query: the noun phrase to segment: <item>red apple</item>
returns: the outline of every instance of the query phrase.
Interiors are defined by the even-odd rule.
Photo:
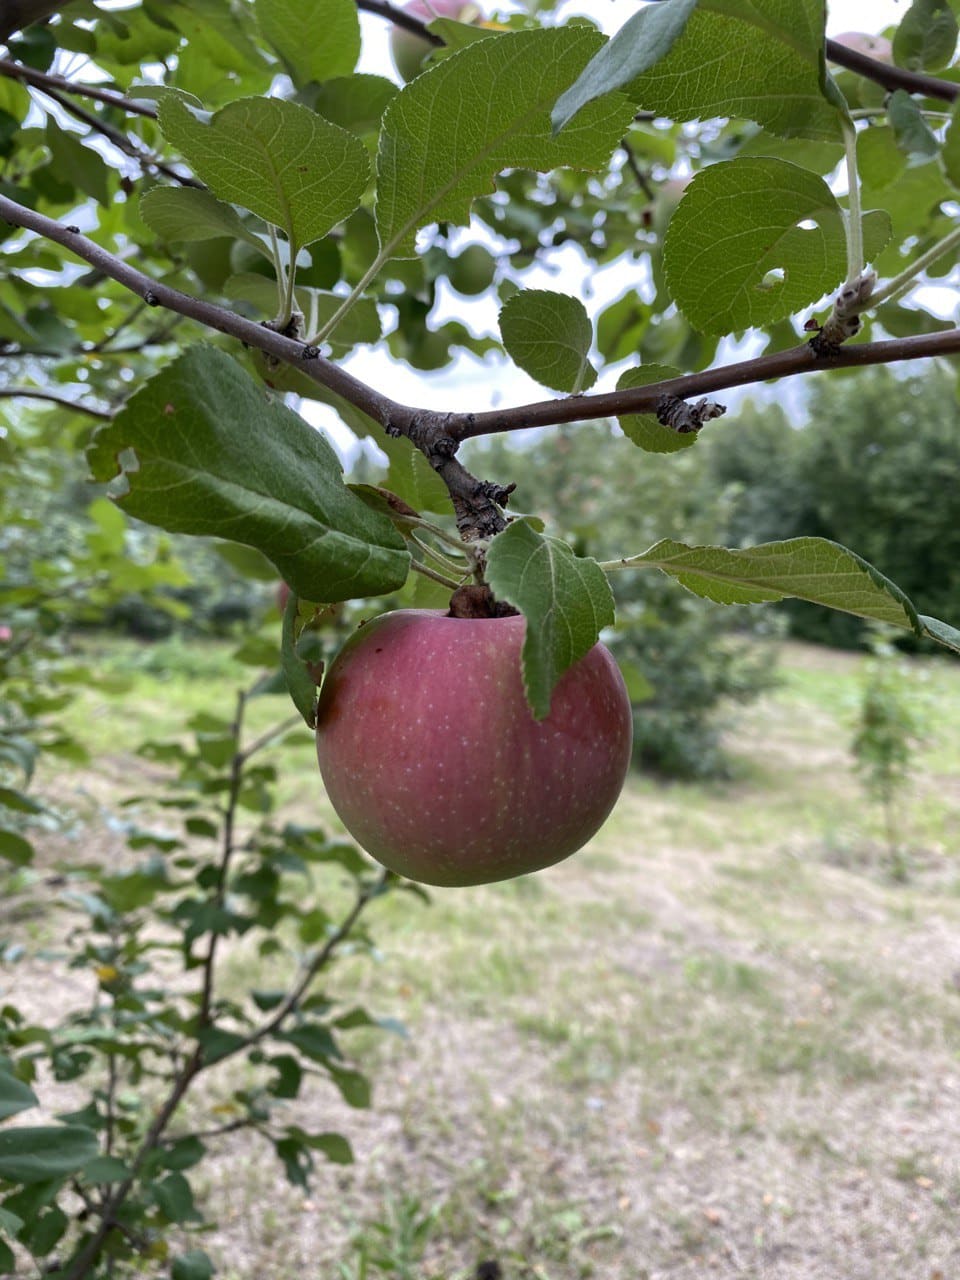
[[[856,52],[886,63],[892,63],[892,45],[890,40],[880,35],[856,31],[841,33],[834,38],[836,43],[844,46]]]
[[[390,38],[391,54],[398,72],[406,83],[421,73],[423,60],[435,48],[432,43],[413,33],[394,25]],[[467,23],[475,22],[483,16],[479,6],[466,0],[411,0],[402,7],[404,12],[427,23],[439,17],[447,17]]]
[[[404,610],[380,616],[354,633],[331,665],[320,694],[317,716],[317,745],[320,770],[330,800],[348,831],[376,860],[404,876],[433,885],[462,886],[512,878],[558,862],[578,850],[600,828],[620,793],[631,756],[632,712],[624,681],[610,652],[600,643],[564,674],[554,690],[548,718],[536,722],[525,699],[519,662],[525,627],[524,617],[463,619],[428,610]]]

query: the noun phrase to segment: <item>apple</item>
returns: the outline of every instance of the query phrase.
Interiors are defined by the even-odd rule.
[[[421,73],[423,60],[435,47],[431,42],[398,26],[394,26],[390,38],[391,55],[397,70],[404,82],[409,82]],[[437,18],[446,17],[468,23],[474,23],[483,17],[480,7],[466,0],[410,0],[402,8],[404,12],[427,23]]]
[[[472,243],[463,248],[457,257],[450,261],[448,278],[451,286],[464,296],[475,296],[485,291],[492,283],[497,262],[484,246],[476,243]]]
[[[886,63],[892,63],[892,42],[885,37],[879,35],[857,31],[851,31],[842,33],[834,37],[835,43],[839,44],[856,52]]]
[[[356,631],[332,663],[318,698],[316,739],[320,772],[331,803],[350,834],[379,862],[405,877],[432,885],[466,886],[516,877],[559,862],[583,846],[604,822],[620,793],[632,753],[632,712],[624,681],[610,651],[598,643],[559,679],[547,718],[536,722],[524,696],[520,657],[525,631],[524,617],[458,618],[437,611],[408,609],[382,615]]]

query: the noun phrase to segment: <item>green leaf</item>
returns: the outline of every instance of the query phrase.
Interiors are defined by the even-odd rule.
[[[797,166],[774,158],[754,157],[715,164],[699,172],[688,187],[671,220],[664,247],[667,281],[678,307],[694,327],[707,333],[725,333],[775,322],[812,303],[842,282],[846,267],[846,244],[842,209],[821,177]],[[866,255],[872,259],[890,236],[889,220],[880,212],[870,212],[863,218]]]
[[[38,1105],[38,1101],[34,1093],[27,1085],[5,1070],[0,1069],[0,1121]]]
[[[361,1073],[352,1069],[337,1067],[329,1062],[325,1062],[324,1066],[343,1098],[349,1106],[359,1109],[364,1109],[369,1107],[371,1103],[371,1090],[369,1080]]]
[[[300,248],[322,237],[357,208],[369,177],[369,156],[360,139],[321,118],[304,106],[278,98],[245,98],[232,102],[211,116],[194,110],[176,96],[167,94],[159,105],[159,123],[166,139],[184,155],[196,173],[218,196],[249,210],[283,230],[292,244]]]
[[[923,634],[925,627],[933,637],[948,642],[951,629],[931,619],[922,624],[914,607],[903,592],[866,561],[845,547],[823,538],[803,537],[741,549],[728,549],[712,546],[691,546],[668,539],[659,542],[642,554],[624,561],[624,566],[637,567],[648,564],[658,567],[695,594],[727,605],[778,601],[792,597]],[[934,634],[937,627],[941,629],[941,637]]]
[[[310,1149],[322,1152],[331,1163],[346,1165],[354,1162],[354,1155],[349,1141],[340,1134],[332,1132],[324,1132],[316,1134],[309,1134],[297,1126],[289,1126],[286,1134],[297,1143]]]
[[[495,595],[520,609],[527,621],[522,657],[524,683],[527,698],[537,720],[548,716],[552,692],[561,675],[593,647],[602,628],[614,622],[614,601],[607,579],[595,560],[576,556],[563,541],[538,534],[527,522],[517,520],[494,538],[489,547],[486,576]]]
[[[152,1189],[157,1205],[171,1223],[181,1223],[199,1217],[194,1201],[192,1190],[188,1181],[181,1172],[171,1172],[158,1182],[154,1183]]]
[[[919,615],[919,621],[925,635],[946,647],[960,654],[960,630],[927,615]]]
[[[578,393],[592,386],[598,377],[588,358],[593,339],[593,326],[583,304],[579,299],[547,290],[523,290],[512,296],[501,309],[499,317],[500,332],[507,352],[518,366],[543,385],[559,391]]]
[[[330,602],[396,590],[406,578],[410,558],[390,521],[361,502],[344,484],[339,459],[321,434],[275,400],[227,355],[210,347],[191,348],[142,387],[113,421],[97,431],[87,454],[92,472],[99,481],[114,481],[116,501],[132,515],[171,531],[222,537],[258,548],[276,567],[298,596]]]
[[[399,90],[394,82],[382,76],[367,74],[357,74],[329,79],[317,86],[310,95],[310,103],[319,114],[331,122],[358,135],[378,133],[384,111]]]
[[[85,1165],[82,1171],[82,1175],[85,1182],[93,1184],[102,1184],[122,1182],[130,1175],[130,1167],[117,1157],[104,1155],[95,1157]]]
[[[48,118],[46,129],[46,140],[51,152],[53,164],[58,177],[69,182],[104,207],[109,207],[111,200],[109,184],[109,172],[101,156],[93,149],[83,145],[78,135],[60,128],[53,120]]]
[[[619,415],[619,425],[630,440],[644,450],[659,453],[675,452],[693,446],[698,437],[696,432],[681,433],[661,424],[654,413]],[[620,377],[617,384],[618,390],[644,386],[680,376],[679,371],[672,366],[649,364],[626,370]]]
[[[40,1213],[31,1221],[21,1233],[21,1241],[35,1258],[45,1257],[53,1250],[62,1238],[69,1225],[69,1221],[62,1209],[55,1205]]]
[[[472,43],[413,80],[395,97],[385,112],[378,158],[377,227],[383,257],[414,257],[416,230],[436,220],[467,224],[473,199],[494,190],[493,177],[504,169],[521,167],[544,171],[563,166],[592,170],[605,164],[631,119],[632,111],[621,95],[610,96],[590,106],[561,138],[552,137],[548,113],[559,95],[580,72],[603,38],[583,26],[516,32]]]
[[[825,73],[823,57],[825,5],[818,0],[699,0],[666,56],[638,77],[630,73],[630,56],[643,60],[643,52],[632,49],[637,33],[645,41],[662,3],[643,11],[650,14],[641,28],[635,15],[623,50],[602,55],[611,72],[605,76],[607,89],[624,88],[637,106],[676,121],[729,117],[750,119],[779,136],[835,140],[842,139],[839,110],[842,102]],[[680,6],[672,16],[679,25],[684,11]],[[674,26],[661,16],[660,22],[668,33]],[[569,106],[589,99],[578,93]],[[595,93],[604,80],[590,79]],[[623,35],[621,31],[609,44],[616,45]],[[564,104],[562,116],[569,118],[568,104]]]
[[[332,77],[349,75],[354,69],[360,50],[361,40],[358,10],[354,0],[255,0],[255,13],[263,36],[288,65],[298,87],[310,81],[323,81]]]
[[[176,1141],[160,1155],[161,1164],[164,1168],[181,1171],[194,1166],[202,1160],[206,1151],[204,1144],[194,1134]]]
[[[898,145],[893,130],[887,126],[872,125],[857,133],[857,147],[858,167],[862,181],[877,192],[889,187],[900,177],[906,166],[906,157]]]
[[[45,811],[43,806],[25,794],[15,789],[0,786],[0,806],[17,811],[35,814],[39,814]]]
[[[952,59],[957,42],[958,24],[948,0],[915,0],[898,25],[893,40],[893,59],[896,64],[913,71],[936,70],[946,67]]]
[[[95,1132],[84,1127],[72,1125],[7,1128],[0,1130],[0,1179],[11,1182],[27,1184],[39,1183],[66,1176],[78,1170],[98,1153],[98,1142]]]
[[[940,143],[923,116],[919,103],[904,90],[899,89],[890,95],[887,105],[889,119],[898,147],[916,163],[924,163],[937,155],[940,150]]]
[[[32,862],[34,855],[33,847],[27,839],[18,833],[4,828],[0,830],[0,858],[10,862],[17,866],[24,866]]]
[[[171,1271],[171,1280],[210,1280],[215,1270],[212,1262],[207,1254],[200,1250],[190,1250],[176,1257],[173,1261]]]
[[[285,1033],[282,1038],[297,1048],[308,1058],[326,1064],[330,1058],[338,1058],[342,1056],[329,1028],[321,1024],[306,1024]]]
[[[291,592],[284,607],[281,644],[281,668],[292,701],[309,728],[314,728],[317,696],[316,682],[305,664],[298,655],[296,647],[296,623],[298,615],[298,597]]]
[[[624,26],[591,60],[578,79],[557,101],[551,116],[554,128],[559,131],[587,104],[613,89],[623,89],[665,57],[682,34],[691,15],[696,7],[697,0],[663,0],[657,4],[647,6],[634,15]]]
[[[276,580],[276,570],[268,560],[253,548],[230,542],[222,542],[214,545],[212,549],[218,556],[244,577],[257,581],[272,582]]]
[[[272,258],[269,248],[260,238],[247,228],[233,206],[216,198],[208,190],[186,187],[155,187],[140,198],[140,214],[149,227],[166,241],[197,241],[225,236],[241,239],[254,247],[268,259]]]

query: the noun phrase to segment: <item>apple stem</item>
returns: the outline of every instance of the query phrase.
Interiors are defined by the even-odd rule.
[[[411,531],[410,538],[426,556],[430,557],[438,568],[454,574],[459,574],[465,578],[473,571],[473,565],[458,564],[436,548],[432,547],[426,540],[418,536],[415,531]]]
[[[413,559],[411,561],[411,569],[432,580],[454,591],[460,587],[461,583],[441,573],[420,561]]]

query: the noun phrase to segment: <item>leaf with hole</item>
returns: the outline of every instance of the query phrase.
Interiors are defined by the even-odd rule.
[[[714,164],[698,173],[686,190],[670,222],[664,249],[667,283],[679,308],[694,327],[704,332],[723,334],[776,322],[813,303],[843,282],[846,268],[846,239],[842,209],[822,177],[780,159],[753,157]],[[889,239],[890,225],[886,214],[875,210],[864,216],[865,253],[871,260]]]

